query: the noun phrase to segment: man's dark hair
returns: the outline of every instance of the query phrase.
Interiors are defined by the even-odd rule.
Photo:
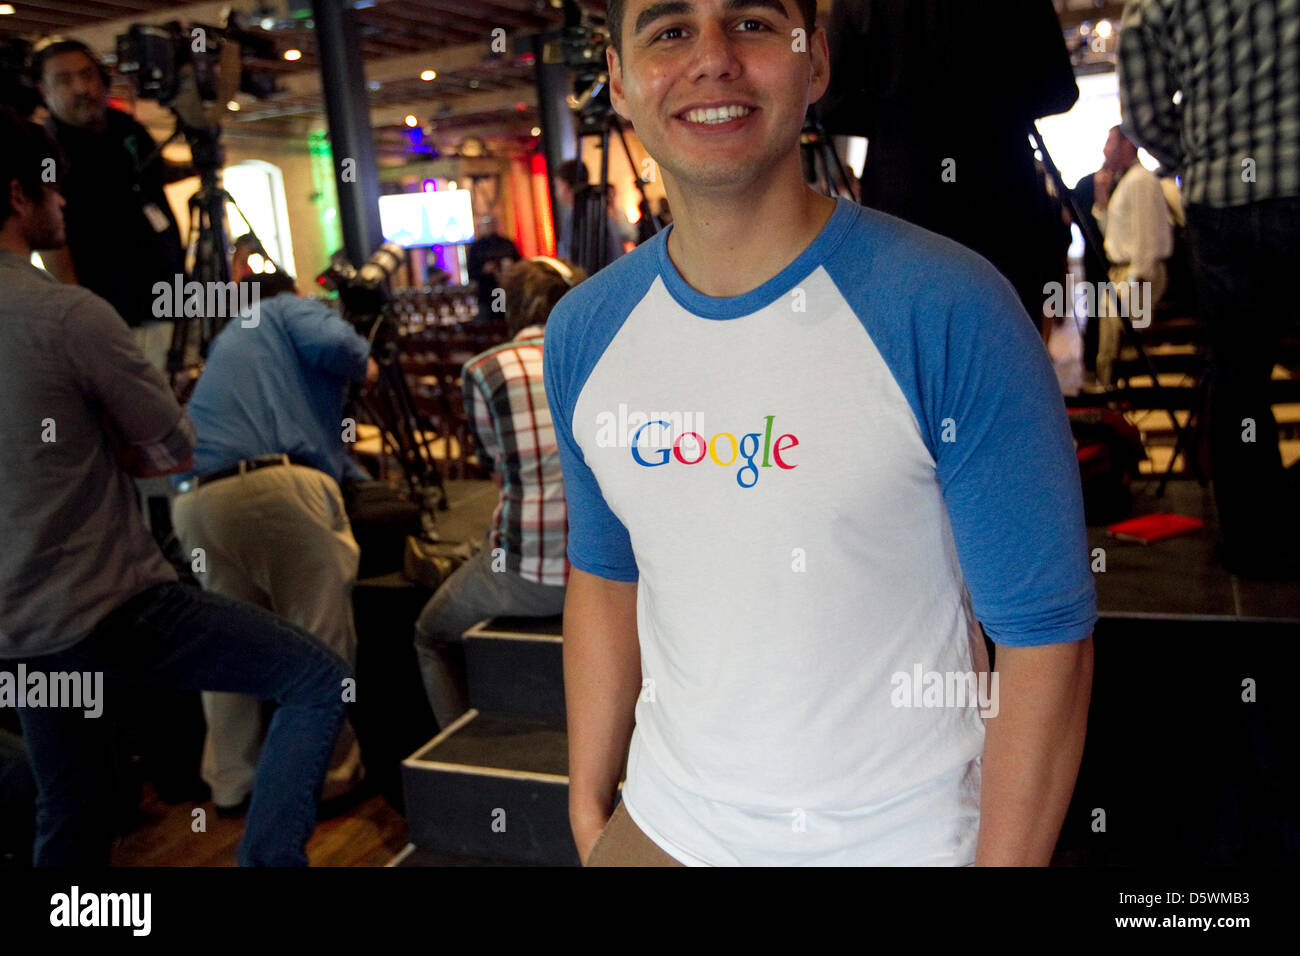
[[[255,254],[268,258],[267,252],[256,235],[250,232],[242,235],[237,238],[232,245],[231,249],[232,253],[236,252],[242,249],[246,250],[250,255]]]
[[[624,12],[625,0],[608,0],[606,12],[606,24],[610,34],[612,43],[621,60],[622,54],[622,38],[621,34]],[[802,16],[806,33],[811,34],[816,25],[817,0],[794,0],[795,6]]]
[[[261,273],[248,276],[243,281],[252,285],[258,290],[258,297],[262,300],[268,299],[285,292],[297,294],[296,281],[295,277],[283,271],[277,271],[273,273]]]
[[[78,40],[59,36],[51,36],[44,39],[37,44],[32,55],[30,67],[32,81],[36,83],[43,82],[45,66],[49,59],[58,55],[71,52],[81,52],[94,64],[105,86],[111,86],[110,78],[106,69],[88,45]]]
[[[28,121],[8,106],[0,106],[0,141],[9,144],[0,149],[0,185],[3,189],[3,199],[0,203],[0,228],[13,212],[9,196],[11,182],[17,179],[24,194],[34,202],[42,202],[46,186],[56,188],[61,176],[62,158],[59,148],[44,129]]]

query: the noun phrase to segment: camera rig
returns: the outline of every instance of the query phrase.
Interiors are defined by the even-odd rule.
[[[448,508],[446,492],[428,437],[436,431],[432,423],[416,409],[400,361],[400,331],[391,314],[389,280],[406,259],[406,251],[399,244],[388,242],[380,246],[360,268],[354,268],[343,251],[335,252],[329,267],[316,278],[319,286],[338,293],[342,316],[370,343],[371,355],[380,369],[376,385],[365,394],[355,390],[349,401],[379,428],[385,450],[400,462],[412,499],[420,507],[427,532],[432,530],[434,510]]]
[[[264,58],[274,58],[274,41],[242,27],[233,13],[220,27],[174,21],[161,25],[134,25],[116,39],[118,71],[134,78],[138,96],[154,100],[172,111],[178,124],[171,136],[158,147],[158,152],[181,135],[187,140],[201,186],[188,201],[189,229],[186,241],[186,267],[191,281],[228,284],[231,280],[225,205],[229,202],[248,223],[248,219],[220,183],[225,154],[220,141],[225,104],[241,91],[263,98],[276,92],[274,73],[244,66],[245,53]],[[224,324],[224,318],[206,315],[197,319],[176,321],[167,366],[180,393],[191,383],[211,343]]]
[[[640,194],[639,206],[643,220],[651,225],[653,233],[659,231],[661,224],[652,212],[627,140],[623,121],[614,110],[610,100],[606,56],[609,39],[607,29],[585,22],[583,11],[574,0],[564,0],[565,23],[553,47],[573,75],[573,91],[566,100],[576,118],[579,156],[582,142],[588,136],[598,137],[600,146],[599,182],[591,188],[574,188],[573,223],[570,257],[591,274],[608,264],[607,245],[609,220],[606,211],[609,182],[608,170],[611,133],[616,133]]]

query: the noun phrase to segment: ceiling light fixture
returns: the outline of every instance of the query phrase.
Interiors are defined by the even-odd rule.
[[[420,75],[421,80],[428,82],[434,80],[437,75],[435,70],[429,69],[425,69]]]
[[[300,60],[302,56],[302,52],[294,47],[293,49],[289,49],[284,52],[283,57],[286,61],[294,62]]]
[[[414,128],[419,125],[419,119],[413,114],[407,114],[404,120],[406,126],[410,128]]]

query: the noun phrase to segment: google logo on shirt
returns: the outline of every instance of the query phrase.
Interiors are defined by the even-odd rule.
[[[655,467],[666,465],[673,459],[686,466],[700,464],[706,457],[718,466],[729,467],[742,458],[748,463],[738,469],[736,481],[743,488],[752,488],[757,484],[760,466],[755,462],[762,441],[762,468],[770,468],[773,461],[780,469],[793,470],[798,463],[787,463],[782,454],[799,445],[799,440],[792,434],[783,434],[772,440],[774,415],[767,415],[765,433],[755,432],[744,434],[739,441],[730,432],[719,432],[707,440],[700,434],[692,431],[684,432],[674,441],[671,448],[659,448],[648,450],[652,458],[658,455],[658,460],[647,460],[642,454],[640,439],[643,432],[652,425],[660,425],[667,429],[672,426],[662,420],[648,421],[637,429],[631,444],[632,458],[643,467]],[[683,440],[693,439],[689,451],[683,451]],[[697,457],[687,457],[698,449]],[[749,480],[744,480],[747,473],[751,476]]]

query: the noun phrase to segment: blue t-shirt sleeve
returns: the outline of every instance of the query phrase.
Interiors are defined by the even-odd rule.
[[[584,333],[587,316],[576,306],[573,292],[557,304],[547,324],[543,352],[544,383],[561,461],[568,518],[568,557],[571,565],[583,571],[606,579],[628,582],[637,580],[639,576],[628,532],[606,503],[598,483],[574,437],[572,425],[576,400],[606,342],[596,342]]]
[[[284,324],[302,361],[309,366],[330,372],[342,378],[357,381],[364,380],[369,354],[369,344],[351,326],[327,306],[319,302],[283,295],[276,297],[276,305],[282,304]]]
[[[1096,594],[1090,568],[1078,464],[1066,410],[1051,360],[1010,283],[990,268],[976,270],[974,284],[954,287],[947,324],[921,347],[930,354],[921,366],[935,369],[935,374],[919,376],[925,440],[933,453],[973,611],[989,637],[998,644],[1029,646],[1082,640],[1091,634],[1096,620]]]

